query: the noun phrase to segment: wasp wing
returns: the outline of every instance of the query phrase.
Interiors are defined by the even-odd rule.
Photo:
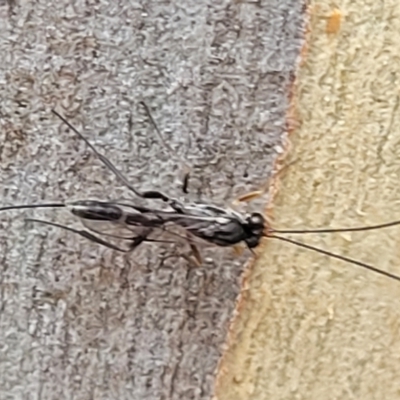
[[[126,212],[121,219],[100,220],[80,218],[82,224],[89,230],[101,236],[106,236],[109,243],[113,246],[117,246],[126,251],[132,250],[143,242],[162,242],[166,243],[183,242],[189,243],[197,265],[201,265],[201,258],[200,253],[196,245],[199,241],[199,235],[192,235],[190,228],[191,226],[196,232],[199,228],[198,223],[199,218],[193,217],[196,221],[198,225],[194,226],[190,217],[185,219],[187,224],[179,223],[175,223],[175,218],[178,214],[174,212],[154,210],[146,210],[145,215],[135,212]],[[205,224],[205,220],[201,223]]]
[[[83,225],[90,231],[102,236],[114,246],[123,247],[126,252],[145,241],[161,241],[156,238],[162,234],[162,230],[157,227],[162,227],[163,221],[148,208],[134,205],[117,201],[109,201],[85,200],[68,203],[68,207],[72,214],[78,217]]]
[[[69,206],[72,213],[80,218],[83,224],[91,231],[117,241],[166,241],[162,239],[166,234],[174,241],[188,241],[192,244],[196,243],[195,237],[211,244],[222,246],[232,246],[242,241],[246,236],[242,219],[232,211],[203,204],[189,204],[182,207],[179,212],[172,210],[162,210],[133,205],[127,202],[115,201],[104,202],[88,200],[71,203]]]
[[[186,215],[170,212],[158,212],[158,216],[164,221],[164,231],[171,232],[174,227],[179,227],[188,233],[209,243],[220,246],[232,246],[244,240],[246,233],[240,220],[226,212],[224,216],[220,215],[216,217],[193,215]]]
[[[152,228],[147,227],[127,225],[122,221],[107,221],[89,220],[80,218],[81,223],[89,230],[98,234],[115,238],[115,239],[128,240],[138,236],[148,235]]]

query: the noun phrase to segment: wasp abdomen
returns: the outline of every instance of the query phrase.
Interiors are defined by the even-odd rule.
[[[123,212],[121,208],[114,204],[106,202],[88,200],[86,201],[78,201],[67,204],[70,209],[71,213],[83,219],[95,220],[108,221],[117,221],[121,219]]]

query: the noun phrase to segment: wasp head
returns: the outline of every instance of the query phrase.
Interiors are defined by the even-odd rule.
[[[259,213],[253,213],[246,218],[246,231],[248,236],[245,241],[249,248],[254,248],[259,244],[260,240],[264,235],[265,223],[265,219],[263,215]]]

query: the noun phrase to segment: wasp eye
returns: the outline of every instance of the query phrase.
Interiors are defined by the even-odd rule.
[[[265,218],[259,213],[254,213],[250,215],[247,220],[249,225],[253,228],[264,228],[265,220]]]

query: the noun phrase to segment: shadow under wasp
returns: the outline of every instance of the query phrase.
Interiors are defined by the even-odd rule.
[[[114,166],[110,160],[99,152],[75,127],[56,111],[51,111],[88,146],[102,163],[114,174],[119,181],[138,197],[147,200],[159,200],[169,208],[155,208],[135,204],[127,200],[105,201],[87,200],[41,204],[15,205],[1,207],[0,211],[39,208],[67,208],[71,213],[79,218],[85,229],[78,229],[48,221],[28,218],[27,221],[45,224],[72,232],[101,245],[117,251],[130,252],[145,242],[167,242],[159,237],[166,233],[176,240],[185,239],[189,244],[198,264],[201,263],[201,257],[196,245],[196,239],[215,245],[225,247],[234,246],[242,242],[251,250],[258,246],[263,238],[270,238],[282,241],[338,259],[399,281],[400,277],[371,265],[282,236],[282,234],[300,234],[350,232],[374,230],[400,225],[400,220],[377,225],[351,228],[300,230],[280,230],[272,228],[265,217],[260,213],[255,212],[245,215],[236,211],[232,208],[222,208],[211,204],[182,202],[156,190],[140,191],[130,184],[127,178]],[[171,151],[173,150],[164,139],[153,118],[146,104],[142,102],[146,114],[163,144]],[[189,172],[186,172],[183,183],[183,192],[188,193]],[[241,197],[238,201],[247,201],[255,196],[256,192]]]

